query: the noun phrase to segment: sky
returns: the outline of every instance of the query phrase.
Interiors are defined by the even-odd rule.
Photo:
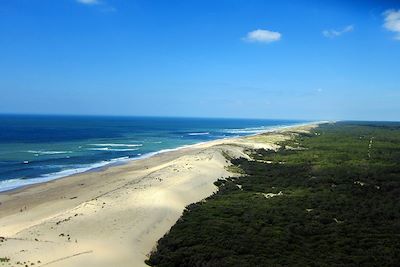
[[[117,115],[255,118],[323,120],[400,120],[400,1],[378,0],[324,0],[286,0],[278,1],[256,0],[5,0],[0,0],[0,113]]]

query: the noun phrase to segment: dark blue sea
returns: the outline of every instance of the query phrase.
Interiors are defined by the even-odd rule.
[[[69,116],[4,115],[0,115],[0,192],[31,184],[43,182],[105,166],[145,157],[164,151],[178,148],[183,146],[212,140],[253,134],[280,127],[303,123],[303,121],[281,120],[216,119],[184,118],[132,117]]]

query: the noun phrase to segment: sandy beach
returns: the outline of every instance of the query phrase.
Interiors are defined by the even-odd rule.
[[[228,161],[224,156],[225,153],[233,157],[248,157],[243,151],[247,148],[277,148],[276,142],[289,138],[290,134],[281,134],[286,132],[307,130],[315,125],[309,125],[292,128],[288,128],[270,133],[248,137],[220,140],[199,144],[173,151],[158,154],[146,159],[135,160],[123,165],[110,167],[102,170],[89,172],[0,194],[0,258],[8,257],[10,261],[6,263],[0,263],[1,266],[145,266],[144,261],[157,242],[179,218],[187,205],[202,200],[217,190],[213,182],[220,178],[236,175],[227,171]]]

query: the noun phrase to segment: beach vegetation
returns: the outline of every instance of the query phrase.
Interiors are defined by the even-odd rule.
[[[322,125],[308,133],[296,134],[294,138],[280,141],[282,146],[278,151],[261,149],[251,151],[252,161],[244,158],[231,159],[231,163],[247,175],[216,181],[219,191],[203,201],[189,205],[179,220],[161,240],[146,262],[150,266],[398,266],[400,259],[400,123],[371,123],[341,122]]]
[[[10,258],[6,257],[0,257],[0,261],[1,263],[5,263],[10,261]]]

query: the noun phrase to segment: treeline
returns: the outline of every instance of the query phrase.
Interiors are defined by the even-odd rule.
[[[159,242],[157,248],[146,263],[152,266],[315,266],[400,266],[400,123],[351,123],[323,124],[308,134],[300,134],[295,138],[282,144],[283,148],[278,151],[257,150],[248,152],[254,160],[250,161],[242,158],[232,160],[232,164],[246,174],[240,177],[217,181],[218,192],[204,201],[188,206],[181,218]],[[290,147],[296,149],[284,149]]]

